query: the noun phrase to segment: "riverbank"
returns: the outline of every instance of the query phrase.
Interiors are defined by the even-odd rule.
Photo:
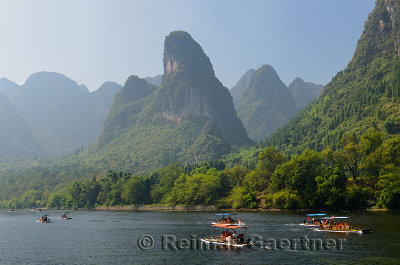
[[[231,212],[284,212],[316,212],[320,211],[325,212],[330,210],[301,209],[295,209],[291,210],[283,209],[261,209],[263,208],[255,209],[227,209],[219,208],[213,205],[209,206],[194,206],[172,205],[152,205],[130,206],[99,206],[94,208],[93,210],[100,211],[178,211],[197,212],[208,211]],[[366,211],[373,212],[381,212],[392,211],[388,209],[372,208],[367,208],[369,209],[358,210],[358,212]],[[346,210],[342,212],[347,212]]]
[[[302,209],[273,209],[275,208],[265,209],[261,208],[255,209],[237,209],[219,208],[213,205],[209,206],[203,206],[199,205],[195,206],[173,205],[143,205],[139,206],[129,205],[122,206],[98,206],[94,208],[84,208],[62,209],[58,210],[85,210],[106,211],[147,211],[151,212],[164,211],[196,212],[218,211],[219,212],[327,212],[332,210],[328,210]],[[352,212],[362,212],[366,211],[371,212],[396,212],[400,210],[392,210],[373,207],[365,209],[349,211]],[[57,210],[49,208],[42,207],[40,208],[35,208],[36,211],[53,210]],[[339,212],[350,212],[347,210],[334,210],[332,211]]]

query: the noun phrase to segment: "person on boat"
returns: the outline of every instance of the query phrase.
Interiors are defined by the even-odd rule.
[[[238,219],[238,223],[241,224],[242,223],[241,219]]]
[[[221,221],[222,223],[226,223],[226,221],[225,217],[222,217]]]
[[[229,216],[227,219],[227,223],[232,223],[232,218]]]
[[[235,230],[232,235],[233,240],[234,239],[238,239],[236,238],[238,237]]]

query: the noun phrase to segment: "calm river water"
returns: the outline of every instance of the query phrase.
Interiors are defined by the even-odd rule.
[[[340,264],[400,264],[400,214],[383,212],[347,213],[353,218],[353,222],[359,224],[364,228],[374,228],[372,234],[346,234],[318,232],[298,225],[304,218],[304,213],[286,212],[251,213],[237,213],[237,217],[250,226],[247,235],[252,236],[261,242],[261,236],[268,249],[261,247],[239,250],[202,250],[195,239],[217,232],[209,225],[216,216],[211,212],[123,212],[101,211],[70,211],[71,220],[63,220],[59,218],[63,211],[47,211],[54,223],[48,224],[35,223],[39,213],[28,210],[18,210],[13,214],[1,209],[0,214],[0,264]],[[152,248],[144,250],[139,247],[138,240],[144,236],[150,236],[154,239]],[[320,239],[324,245],[321,250],[319,243],[307,245],[307,239]],[[148,246],[153,242],[146,239],[142,242]],[[327,248],[325,244],[329,239],[331,247]],[[342,249],[338,249],[339,242],[343,242]],[[272,239],[278,243],[274,249]],[[164,250],[166,241],[171,242]],[[180,249],[172,250],[174,244]],[[333,240],[337,247],[332,248]],[[174,243],[174,237],[180,244]]]

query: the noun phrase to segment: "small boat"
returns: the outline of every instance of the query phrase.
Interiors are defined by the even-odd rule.
[[[212,244],[220,248],[241,248],[250,247],[253,245],[250,238],[245,239],[245,231],[250,227],[245,225],[241,221],[240,224],[234,222],[232,223],[221,223],[217,221],[213,222],[212,225],[213,227],[222,228],[222,233],[207,237],[201,239],[201,241],[208,244]],[[224,217],[228,214],[217,214]],[[236,233],[237,230],[240,233]]]
[[[68,212],[64,212],[63,216],[62,214],[61,217],[61,218],[65,220],[69,220],[73,218],[69,217],[67,217],[67,213],[70,213]]]
[[[327,215],[324,213],[317,213],[315,214],[307,214],[306,216],[306,220],[302,221],[304,222],[298,225],[304,226],[311,227],[319,227],[321,224],[321,219]]]
[[[321,219],[322,223],[320,227],[314,230],[319,231],[329,232],[344,233],[357,233],[361,234],[366,233],[371,233],[373,229],[363,229],[358,226],[359,225],[354,225],[350,224],[350,218],[348,217],[337,217],[331,216],[333,217],[325,217]]]
[[[49,219],[47,214],[40,214],[40,219],[36,220],[37,223],[51,223],[53,222]]]
[[[213,226],[215,224],[229,224],[234,225],[243,226],[246,224],[242,222],[241,219],[234,220],[231,216],[235,215],[237,214],[225,213],[218,213],[220,214],[216,214],[217,218],[216,220],[212,222]]]
[[[16,211],[12,208],[11,208],[7,211],[10,213],[14,213]]]

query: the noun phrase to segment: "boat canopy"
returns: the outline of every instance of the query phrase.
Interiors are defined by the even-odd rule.
[[[319,216],[317,217],[321,216],[325,216],[327,214],[323,213],[318,213],[314,214],[308,214],[306,215],[311,217],[314,216]]]
[[[217,227],[229,229],[233,229],[244,228],[246,229],[250,227],[248,226],[239,225],[231,224],[215,224],[211,226]]]
[[[40,214],[40,216],[48,216],[48,214]]]
[[[349,219],[349,217],[337,217],[333,216],[331,217],[327,217],[321,218],[324,220],[340,219]]]
[[[226,216],[235,215],[237,214],[225,213],[219,213],[215,215],[220,216]]]

